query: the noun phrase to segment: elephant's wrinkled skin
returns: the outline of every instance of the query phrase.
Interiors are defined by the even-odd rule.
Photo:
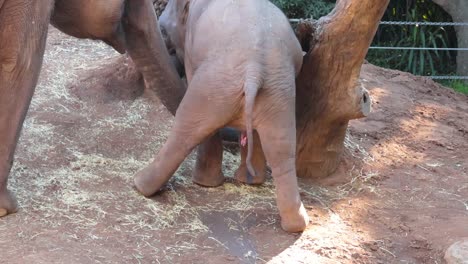
[[[277,195],[277,205],[282,219],[281,224],[283,229],[290,232],[298,232],[304,230],[308,223],[308,217],[300,198],[297,184],[295,163],[296,145],[295,102],[295,78],[299,72],[302,64],[302,53],[300,45],[293,32],[287,19],[279,9],[266,0],[191,0],[171,0],[160,18],[161,27],[166,31],[179,59],[184,62],[188,81],[188,89],[176,114],[176,119],[169,138],[152,163],[135,175],[135,184],[138,190],[146,196],[153,195],[166,183],[193,148],[201,143],[194,178],[197,183],[212,185],[223,180],[221,169],[222,152],[221,141],[218,130],[226,126],[233,127],[247,132],[249,145],[259,145],[258,139],[269,144],[263,144],[263,151],[267,160],[271,167]],[[250,146],[247,163],[254,150]],[[253,141],[253,128],[259,136]]]
[[[174,106],[169,109],[174,114],[186,88],[172,65],[161,35],[151,0],[0,0],[0,217],[16,211],[17,207],[14,197],[7,189],[7,182],[21,128],[35,88],[42,63],[48,26],[49,22],[65,33],[81,38],[100,39],[111,45],[119,52],[128,52],[145,79],[148,88],[155,90],[159,94],[178,94],[171,97],[178,103],[166,104]]]

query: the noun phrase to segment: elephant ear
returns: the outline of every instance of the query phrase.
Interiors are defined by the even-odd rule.
[[[187,20],[189,12],[190,6],[190,2],[192,1],[186,1],[186,2],[183,9],[182,14],[182,24],[185,25],[186,25]]]

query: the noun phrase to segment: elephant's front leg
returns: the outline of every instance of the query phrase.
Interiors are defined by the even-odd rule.
[[[24,119],[28,109],[40,71],[45,45],[48,23],[53,0],[30,1],[6,0],[0,2],[0,217],[17,211],[17,206],[14,196],[7,189],[8,176],[13,162],[13,157]]]
[[[247,151],[247,145],[240,144],[241,152],[241,163],[238,169],[235,174],[235,179],[241,182],[248,184],[256,185],[264,183],[266,178],[266,169],[267,169],[265,156],[264,155],[261,144],[260,139],[257,132],[254,130],[254,138],[252,158],[251,162],[254,169],[256,173],[255,177],[252,176],[247,169],[246,163]],[[248,141],[247,144],[251,144]]]
[[[145,80],[146,86],[157,94],[159,98],[169,111],[174,115],[184,95],[186,87],[180,78],[170,57],[160,31],[156,15],[151,0],[133,0],[125,2],[125,7],[124,27],[127,50],[138,69],[143,75]]]
[[[221,185],[224,181],[224,177],[222,171],[222,167],[223,149],[222,140],[219,131],[212,136],[207,139],[202,143],[198,147],[196,165],[192,175],[193,182],[199,185],[207,187],[216,187]]]

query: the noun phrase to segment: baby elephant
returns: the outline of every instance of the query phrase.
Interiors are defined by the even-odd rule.
[[[249,172],[255,177],[254,168],[249,164],[252,153],[252,145],[261,143],[253,141],[253,128],[257,131],[262,144],[265,157],[271,168],[276,189],[277,203],[281,217],[281,227],[291,233],[305,230],[309,220],[299,195],[295,166],[296,144],[295,93],[295,79],[302,65],[302,50],[286,17],[279,9],[267,0],[170,0],[160,19],[161,27],[167,32],[170,43],[178,58],[184,62],[188,83],[188,89],[178,109],[170,136],[152,163],[135,175],[135,185],[143,195],[150,196],[157,192],[167,182],[190,152],[199,144],[199,153],[194,181],[202,185],[216,185],[212,182],[222,182],[221,166],[212,167],[204,155],[222,152],[220,137],[217,131],[226,126],[233,127],[246,132],[249,146],[247,161]]]

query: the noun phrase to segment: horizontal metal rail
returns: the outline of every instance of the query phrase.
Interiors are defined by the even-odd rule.
[[[297,23],[301,21],[301,20],[305,20],[303,19],[289,19],[289,21],[293,23]]]
[[[468,76],[426,76],[424,77],[429,77],[435,80],[468,80]]]
[[[468,26],[468,22],[421,22],[401,21],[382,21],[381,20],[380,25],[404,25],[425,26]],[[289,19],[289,21],[293,23],[297,23],[304,19],[299,19],[295,18],[297,19]]]
[[[381,20],[380,25],[406,25],[425,26],[468,26],[468,22],[419,22],[401,21],[382,21]]]
[[[395,50],[432,50],[437,51],[435,50],[450,51],[468,51],[468,48],[443,48],[425,47],[395,47],[377,46],[371,46],[370,49],[376,49]]]
[[[401,25],[424,26],[468,26],[468,22],[421,22],[399,21],[381,21],[379,25]],[[376,46],[372,46],[368,49],[381,50],[425,50],[438,51],[436,50],[445,51],[468,51],[468,48],[447,48],[425,47],[394,47]],[[468,76],[423,76],[430,78],[434,80],[468,80]],[[292,23],[297,23],[304,19],[288,19]]]

